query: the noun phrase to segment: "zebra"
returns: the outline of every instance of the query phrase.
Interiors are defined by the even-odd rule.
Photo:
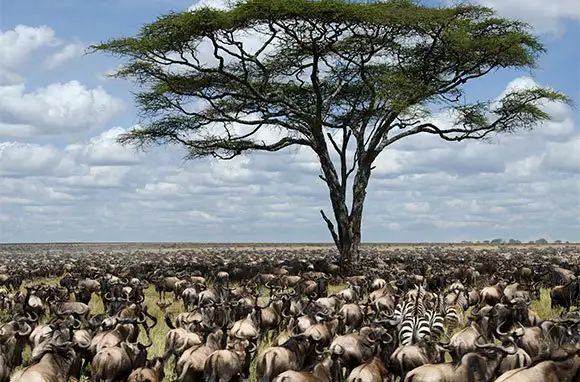
[[[421,340],[431,339],[434,335],[437,339],[443,332],[443,317],[435,310],[427,310],[425,305],[439,305],[437,304],[429,303],[433,296],[428,294],[423,286],[418,286],[407,293],[403,303],[399,303],[395,310],[395,317],[399,323],[398,328],[398,337],[400,345],[411,345]]]
[[[444,318],[437,310],[431,310],[426,312],[424,316],[425,320],[429,322],[429,326],[431,339],[439,339],[444,332],[445,328],[445,323]]]
[[[468,296],[462,291],[457,289],[445,296],[443,309],[442,313],[444,314],[445,323],[449,334],[454,329],[458,327],[463,323],[464,319],[464,313],[469,308],[469,303]]]
[[[399,344],[402,345],[412,345],[422,340],[437,339],[443,334],[445,328],[443,317],[436,311],[431,310],[425,312],[424,316],[411,316],[404,318],[400,325],[398,334]]]

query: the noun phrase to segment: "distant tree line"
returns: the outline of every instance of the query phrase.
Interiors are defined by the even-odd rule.
[[[462,241],[462,244],[484,244],[499,245],[506,244],[511,245],[524,244],[523,241],[511,238],[507,240],[500,238],[496,238],[491,240],[475,241],[468,241],[466,240]],[[551,242],[544,238],[539,238],[541,239],[527,241],[527,244],[538,244],[542,245],[549,244],[570,244],[569,240],[564,242],[561,240],[555,240]]]

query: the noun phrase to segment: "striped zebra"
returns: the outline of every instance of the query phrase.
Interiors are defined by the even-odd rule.
[[[444,320],[449,334],[453,329],[460,327],[463,323],[464,319],[464,312],[463,307],[457,304],[446,307],[445,312]]]
[[[400,345],[413,345],[421,340],[434,339],[438,339],[444,331],[444,319],[437,311],[428,311],[422,316],[411,316],[404,318],[399,327],[398,337]]]
[[[412,316],[404,319],[400,326],[398,334],[399,344],[401,346],[407,345],[411,345],[416,343],[422,339],[429,338],[431,335],[430,324],[428,320],[423,317],[418,317]]]
[[[445,324],[444,317],[436,310],[431,310],[426,312],[424,318],[429,322],[429,326],[431,334],[431,339],[438,340],[444,332],[445,328]]]
[[[443,328],[443,317],[435,311],[426,309],[426,303],[428,303],[432,296],[428,295],[426,291],[422,286],[419,286],[408,292],[403,303],[397,305],[395,312],[395,316],[400,323],[398,327],[398,337],[400,345],[411,345],[423,339],[430,339],[434,334],[437,338],[441,335]]]

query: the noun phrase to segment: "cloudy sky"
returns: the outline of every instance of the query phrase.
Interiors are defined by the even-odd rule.
[[[110,38],[134,35],[140,26],[171,10],[184,10],[193,5],[191,0],[93,0],[24,0],[1,2],[0,43],[0,242],[93,241],[263,241],[324,242],[330,239],[318,212],[322,207],[330,213],[325,186],[317,177],[319,171],[316,162],[309,153],[295,150],[271,155],[255,155],[221,163],[209,161],[183,162],[184,152],[173,149],[154,149],[142,154],[115,144],[115,137],[138,122],[128,82],[105,77],[120,63],[114,59],[98,55],[83,56],[85,46]],[[379,158],[366,203],[363,240],[377,242],[407,242],[480,240],[498,237],[526,240],[541,238],[580,241],[580,111],[564,106],[552,106],[554,120],[527,134],[500,137],[491,143],[450,144],[418,136],[391,147]],[[496,74],[471,87],[473,98],[496,98],[507,86],[537,84],[549,86],[580,100],[580,51],[577,47],[580,30],[580,1],[574,0],[475,0],[482,4],[496,7],[502,15],[519,17],[531,23],[548,49],[536,72],[511,72]]]

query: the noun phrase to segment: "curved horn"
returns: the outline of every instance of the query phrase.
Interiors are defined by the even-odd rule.
[[[89,349],[91,345],[91,343],[92,342],[88,341],[84,343],[76,342],[75,343],[76,347],[80,348],[81,350],[85,351]]]
[[[508,348],[498,344],[490,343],[479,344],[478,342],[479,338],[484,338],[480,334],[476,339],[474,343],[476,347],[481,349],[485,349],[485,348],[498,350],[506,353],[510,355],[512,355],[516,353],[518,349],[513,338],[509,337],[508,336],[508,341],[512,344],[511,349]]]
[[[80,329],[81,327],[81,323],[78,319],[74,319],[72,324],[71,325],[72,328],[75,329]]]
[[[31,312],[27,312],[28,321],[31,322],[37,322],[39,319],[39,317],[37,313],[33,311]],[[35,315],[34,316],[34,318],[33,318],[31,314]]]
[[[392,336],[387,332],[386,332],[382,335],[385,336],[386,336],[390,339],[387,341],[386,342],[383,338],[383,341],[385,344],[389,344],[393,342],[394,340],[393,336]]]
[[[501,337],[506,336],[508,334],[506,330],[506,332],[501,332],[500,329],[505,323],[505,321],[503,321],[499,323],[496,329],[496,333]]]
[[[17,331],[18,335],[22,337],[24,337],[28,336],[32,332],[32,328],[28,323],[24,322],[22,324],[21,330]],[[23,327],[24,329],[24,330],[22,329]]]
[[[524,335],[525,333],[525,328],[520,322],[516,323],[518,324],[519,328],[514,331],[514,333],[516,337],[520,337]]]

